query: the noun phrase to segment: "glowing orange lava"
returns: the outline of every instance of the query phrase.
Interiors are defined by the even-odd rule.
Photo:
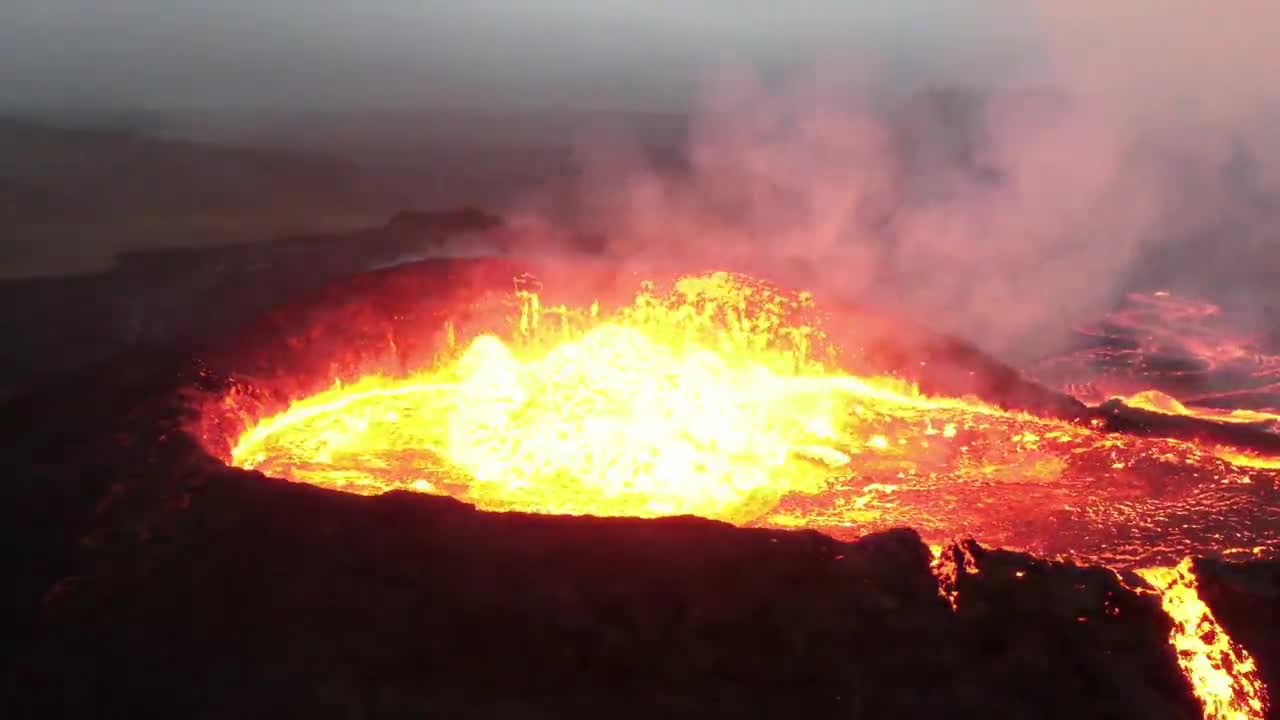
[[[1165,393],[1154,390],[1147,390],[1127,396],[1119,396],[1115,398],[1128,406],[1156,413],[1198,418],[1212,421],[1239,424],[1250,424],[1269,425],[1280,421],[1280,414],[1248,409],[1221,409],[1210,407],[1191,407]]]
[[[815,494],[825,489],[829,478],[860,452],[886,450],[887,437],[874,431],[860,432],[856,406],[901,408],[905,412],[971,407],[960,400],[925,399],[913,387],[892,378],[863,379],[830,372],[811,355],[815,328],[787,324],[786,313],[809,303],[807,298],[790,298],[726,274],[681,279],[665,297],[647,290],[615,317],[602,318],[592,309],[571,328],[566,308],[556,314],[563,322],[547,327],[538,295],[525,292],[511,343],[486,334],[454,349],[448,362],[405,379],[373,377],[299,401],[282,414],[262,421],[243,435],[231,453],[234,463],[303,481],[359,492],[380,492],[397,487],[456,494],[486,509],[647,516],[691,513],[738,522],[754,520],[789,493]]]
[[[250,418],[230,453],[232,464],[291,479],[367,495],[399,488],[452,495],[485,509],[577,514],[651,516],[691,514],[750,525],[815,528],[842,538],[905,525],[934,541],[968,534],[993,544],[1129,567],[1169,562],[1204,549],[1169,528],[1188,525],[1183,515],[1239,506],[1241,493],[1269,491],[1279,459],[1240,449],[1105,433],[1085,425],[1003,410],[976,398],[928,397],[902,378],[841,373],[808,295],[785,293],[739,276],[717,273],[680,279],[667,289],[645,284],[630,305],[615,311],[542,306],[538,293],[517,291],[505,339],[489,333],[463,338],[452,326],[435,365],[402,377],[369,376],[296,401],[274,417]],[[1223,524],[1235,524],[1240,546],[1269,547],[1278,541],[1262,527],[1251,530],[1224,516]],[[1060,543],[1047,544],[1028,525],[1053,522]],[[1080,519],[1080,540],[1071,539],[1063,515]]]
[[[1200,599],[1191,560],[1187,559],[1174,568],[1158,568],[1139,570],[1138,574],[1160,594],[1163,608],[1174,622],[1170,640],[1176,650],[1181,665],[1203,706],[1205,717],[1215,720],[1260,720],[1266,715],[1267,699],[1254,659],[1225,633],[1206,604]]]
[[[1182,557],[1248,548],[1255,554],[1280,554],[1274,531],[1280,458],[1240,448],[1102,432],[1098,426],[1004,410],[978,398],[931,397],[898,376],[856,376],[840,370],[807,294],[789,294],[738,276],[718,273],[680,279],[667,289],[645,284],[630,305],[620,309],[544,307],[537,293],[517,290],[506,334],[467,333],[451,324],[433,365],[399,377],[371,375],[292,402],[282,413],[248,418],[228,457],[238,467],[348,492],[378,494],[395,488],[450,495],[487,510],[648,517],[690,513],[743,525],[817,529],[840,538],[907,525],[935,544],[961,535],[1004,547],[1123,568],[1166,567],[1142,571],[1179,627],[1173,642],[1209,717],[1258,718],[1263,696],[1251,659],[1228,641],[1198,598],[1188,565],[1171,566]],[[1265,423],[1276,418],[1263,412],[1190,409],[1172,396],[1153,392],[1128,397],[1127,404],[1166,414],[1193,415],[1216,422]],[[1214,347],[1227,360],[1239,359],[1233,350]]]

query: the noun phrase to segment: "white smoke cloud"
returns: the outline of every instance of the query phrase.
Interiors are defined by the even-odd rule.
[[[716,74],[689,131],[686,169],[656,168],[638,147],[617,136],[585,142],[572,211],[554,216],[560,228],[603,232],[613,253],[639,260],[664,260],[700,269],[710,265],[764,269],[787,282],[891,305],[907,316],[965,336],[1005,356],[1034,355],[1073,322],[1104,310],[1121,290],[1136,282],[1187,284],[1250,293],[1222,243],[1231,243],[1254,267],[1279,251],[1273,223],[1280,214],[1267,200],[1280,190],[1280,144],[1274,136],[1280,45],[1268,42],[1267,28],[1280,27],[1280,4],[1236,0],[1213,4],[1174,0],[1130,2],[1118,9],[1098,0],[1041,0],[1009,26],[1011,34],[1038,51],[1001,84],[976,93],[942,92],[886,100],[874,64],[820,62],[776,88],[743,71]]]

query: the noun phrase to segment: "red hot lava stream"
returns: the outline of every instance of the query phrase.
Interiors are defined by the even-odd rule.
[[[1003,409],[978,398],[930,396],[900,377],[842,372],[812,298],[725,273],[681,278],[668,289],[645,283],[630,304],[616,309],[544,307],[537,292],[516,290],[506,332],[470,335],[451,324],[434,363],[398,377],[370,375],[300,399],[275,414],[254,414],[229,394],[226,407],[243,413],[243,428],[227,456],[232,465],[362,495],[404,489],[455,496],[485,510],[651,517],[689,513],[746,526],[817,529],[840,538],[909,525],[933,543],[964,535],[1010,548],[1140,571],[1175,622],[1174,646],[1209,718],[1261,718],[1264,694],[1251,659],[1228,638],[1199,600],[1190,566],[1175,559],[1198,553],[1276,554],[1278,541],[1268,529],[1280,512],[1275,493],[1280,458],[1184,440],[1130,437],[1082,424]],[[1151,394],[1134,401],[1165,413],[1194,414],[1185,406]],[[1267,418],[1205,410],[1212,420],[1251,422]]]

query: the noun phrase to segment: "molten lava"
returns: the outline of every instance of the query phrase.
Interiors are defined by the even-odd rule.
[[[369,494],[405,489],[452,495],[485,509],[577,514],[651,516],[691,514],[758,526],[815,528],[842,538],[907,525],[937,543],[962,534],[1009,547],[1127,567],[1172,563],[1189,554],[1226,551],[1272,554],[1280,545],[1271,529],[1279,458],[1215,444],[1105,433],[1091,425],[1003,410],[977,398],[930,397],[897,376],[854,376],[840,371],[812,299],[727,273],[682,278],[666,290],[646,283],[631,304],[615,309],[543,307],[536,291],[516,290],[504,338],[488,332],[469,337],[452,325],[434,364],[403,377],[369,376],[298,400],[277,416],[248,419],[229,458],[238,466],[345,491]],[[1232,547],[1205,547],[1223,532],[1204,523],[1232,526]],[[1242,507],[1261,508],[1252,524],[1238,513]]]
[[[1177,652],[1180,663],[1204,707],[1205,717],[1224,720],[1250,720],[1264,717],[1267,704],[1266,692],[1259,677],[1255,661],[1225,633],[1199,595],[1192,563],[1188,558],[1174,568],[1155,568],[1141,570],[1137,573],[1159,593],[1163,607],[1174,623],[1170,640]]]
[[[538,293],[517,286],[504,332],[472,332],[466,322],[450,323],[432,364],[398,376],[372,375],[299,399],[271,417],[247,416],[229,454],[233,465],[338,490],[367,494],[403,489],[455,496],[485,510],[647,517],[689,513],[751,526],[817,529],[840,538],[909,525],[934,544],[962,535],[1000,546],[1126,569],[1170,567],[1188,555],[1279,556],[1280,456],[1222,444],[1105,432],[1099,420],[1075,422],[1004,409],[976,397],[930,397],[902,377],[843,372],[811,298],[726,273],[681,278],[667,289],[644,283],[632,303],[615,309],[544,307]],[[1159,593],[1177,628],[1173,642],[1209,717],[1261,717],[1263,697],[1251,660],[1222,634],[1195,593],[1194,576],[1183,566],[1139,572]],[[1274,408],[1192,407],[1166,391],[1133,394],[1124,402],[1156,413],[1274,428]],[[1218,363],[1269,363],[1241,348],[1216,346],[1192,332],[1192,343]],[[1087,352],[1089,362],[1119,364],[1141,344]],[[1201,322],[1207,313],[1174,306],[1176,317]],[[1142,308],[1169,311],[1171,299],[1156,295]],[[1173,343],[1172,336],[1147,334],[1150,342]],[[1146,319],[1140,313],[1125,319],[1131,327]]]
[[[858,452],[887,449],[885,435],[858,431],[860,407],[896,407],[905,412],[965,406],[958,401],[929,401],[905,383],[888,378],[867,380],[831,373],[811,355],[818,332],[811,326],[789,324],[786,319],[810,303],[807,297],[790,298],[725,274],[683,279],[663,297],[648,288],[614,317],[600,318],[598,307],[577,318],[566,308],[552,309],[561,322],[548,327],[537,294],[520,293],[521,307],[511,344],[488,334],[451,349],[449,361],[404,379],[373,377],[299,401],[286,412],[261,423],[243,435],[232,452],[234,463],[299,480],[359,492],[379,492],[399,487],[456,494],[485,509],[646,516],[694,514],[740,522],[756,519],[789,493],[816,494]]]

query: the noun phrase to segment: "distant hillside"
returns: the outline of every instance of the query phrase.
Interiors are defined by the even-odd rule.
[[[370,170],[354,162],[305,153],[232,147],[146,137],[123,131],[54,128],[12,119],[0,119],[0,266],[5,276],[85,271],[103,266],[117,251],[263,239],[280,233],[331,230],[358,226],[414,203],[411,180]]]
[[[132,347],[198,343],[216,337],[303,292],[338,278],[418,259],[463,254],[498,254],[508,249],[500,217],[466,208],[436,212],[403,211],[352,233],[325,233],[200,248],[148,250],[122,253],[117,264],[108,271],[77,276],[0,280],[0,384],[0,395],[53,375],[96,363]]]
[[[143,137],[125,132],[59,129],[0,119],[0,182],[0,192],[14,185],[44,200],[35,210],[55,221],[68,219],[51,213],[74,211],[79,219],[135,218],[145,215],[182,213],[203,214],[277,212],[282,207],[326,208],[335,213],[367,210],[372,203],[403,207],[405,198],[388,198],[392,191],[387,178],[375,177],[355,163],[290,152],[225,147]]]

